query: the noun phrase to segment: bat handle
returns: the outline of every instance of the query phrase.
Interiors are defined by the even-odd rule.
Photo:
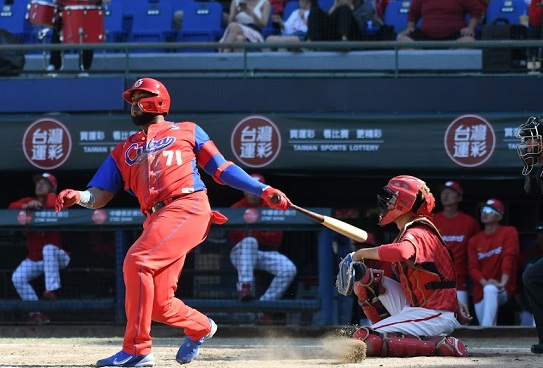
[[[281,199],[279,195],[275,194],[274,194],[271,199],[272,202],[277,204],[278,202],[279,204],[280,199]]]

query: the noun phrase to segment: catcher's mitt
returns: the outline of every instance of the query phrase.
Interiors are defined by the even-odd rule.
[[[355,252],[352,252],[342,259],[339,265],[339,271],[336,280],[336,287],[339,294],[347,296],[351,294],[353,290],[354,286],[355,276],[355,266],[361,267],[359,266],[366,267],[362,262],[353,261],[352,256]]]

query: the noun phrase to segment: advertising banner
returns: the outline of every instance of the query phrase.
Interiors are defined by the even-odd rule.
[[[208,133],[225,157],[248,169],[268,169],[272,170],[364,173],[372,170],[403,169],[447,172],[461,170],[482,172],[519,173],[520,162],[516,154],[516,128],[528,118],[520,114],[489,114],[433,115],[329,114],[257,114],[253,115],[223,114],[192,116],[169,115],[168,119],[174,121],[194,121]],[[126,113],[110,115],[53,115],[16,117],[2,123],[5,136],[9,137],[0,148],[3,159],[0,163],[1,170],[33,171],[40,170],[96,170],[115,146],[137,131],[138,127],[133,125]]]

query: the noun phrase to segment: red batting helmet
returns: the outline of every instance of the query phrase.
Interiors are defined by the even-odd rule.
[[[131,88],[127,90],[123,93],[123,97],[128,103],[132,104],[132,93],[137,90],[146,91],[155,95],[152,97],[143,98],[138,101],[138,105],[141,110],[146,113],[167,115],[169,111],[171,99],[166,87],[160,81],[150,78],[141,78],[136,81]]]
[[[410,212],[420,216],[426,216],[430,215],[435,206],[435,201],[433,196],[425,182],[415,177],[406,175],[402,175],[392,178],[384,189],[387,195],[378,195],[379,214],[379,225],[383,226],[392,222],[400,216],[406,213]]]

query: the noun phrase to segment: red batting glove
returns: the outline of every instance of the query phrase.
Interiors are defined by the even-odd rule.
[[[79,191],[74,190],[70,189],[65,189],[59,193],[56,199],[55,206],[55,211],[58,212],[62,209],[66,207],[70,207],[79,202],[81,196],[79,192]]]
[[[270,186],[268,186],[261,195],[261,197],[268,205],[270,207],[274,209],[278,209],[286,211],[292,203],[284,193]]]

